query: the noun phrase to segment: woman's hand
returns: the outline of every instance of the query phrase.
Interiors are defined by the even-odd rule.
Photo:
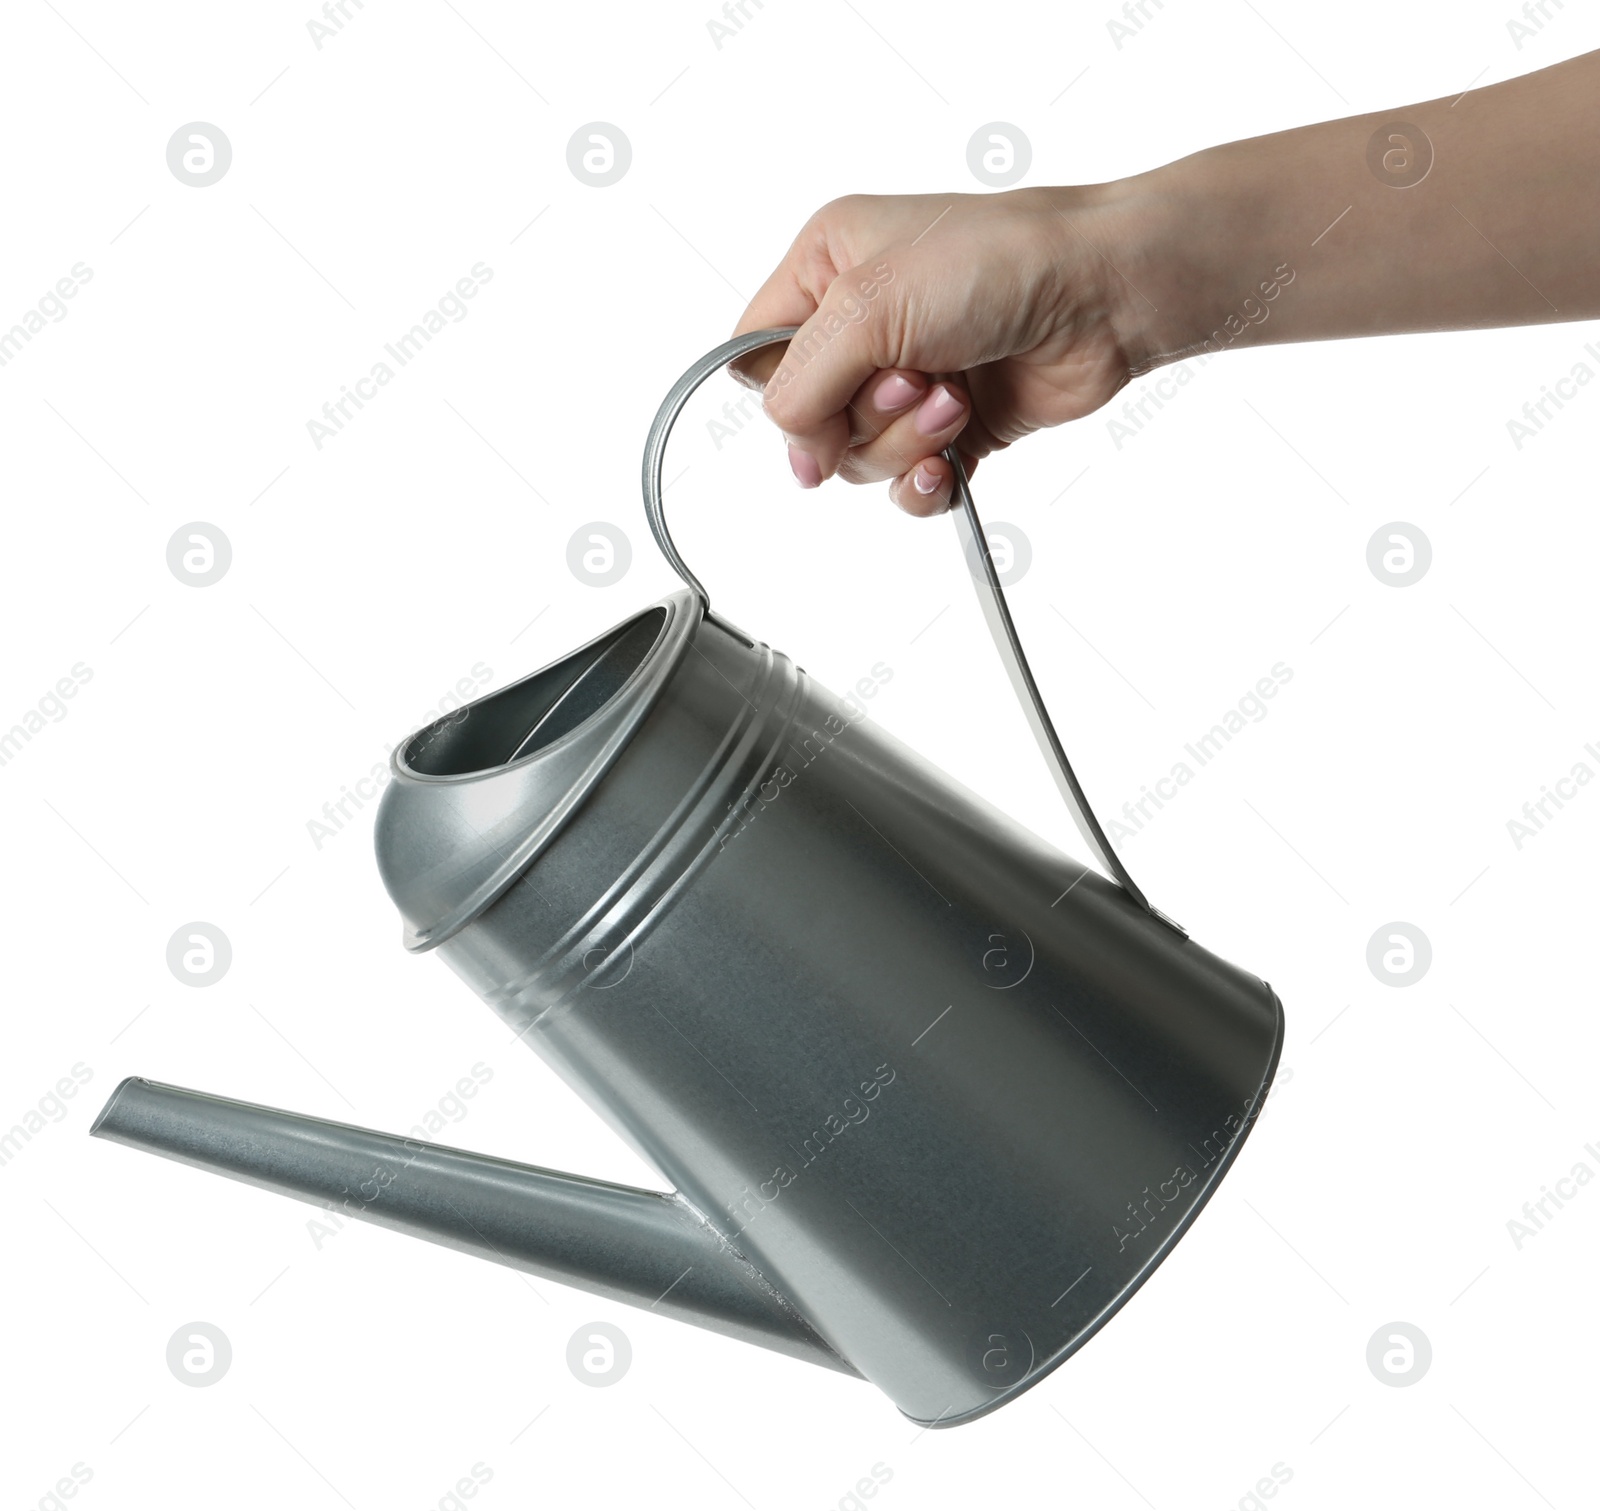
[[[937,514],[950,504],[951,467],[939,453],[955,439],[966,465],[1038,429],[1081,417],[1107,402],[1130,377],[1129,334],[1138,326],[1137,295],[1098,248],[1114,238],[1121,214],[1108,188],[1018,190],[994,195],[852,196],[832,202],[812,217],[741,318],[736,333],[791,324],[802,327],[784,352],[767,348],[735,364],[740,379],[764,390],[765,411],[784,433],[795,478],[807,489],[836,474],[856,483],[892,479],[891,497],[910,514]]]

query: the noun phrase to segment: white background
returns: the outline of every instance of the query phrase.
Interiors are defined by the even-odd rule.
[[[478,1463],[493,1474],[470,1504],[836,1508],[876,1463],[892,1472],[874,1506],[1237,1507],[1281,1463],[1281,1508],[1592,1506],[1595,1184],[1517,1249],[1506,1223],[1600,1144],[1591,914],[1600,793],[1591,785],[1518,851],[1505,825],[1600,740],[1593,660],[1595,386],[1518,451],[1505,423],[1582,359],[1594,324],[1260,350],[1213,360],[1139,436],[1116,449],[1098,415],[985,465],[978,502],[1028,535],[1034,563],[1011,599],[1048,696],[1095,803],[1115,812],[1282,660],[1293,681],[1126,849],[1134,874],[1204,944],[1272,981],[1289,1016],[1279,1089],[1218,1197],[1140,1296],[1048,1382],[975,1426],[921,1434],[868,1386],[357,1223],[316,1246],[307,1207],[86,1137],[104,1097],[129,1072],[379,1128],[410,1128],[481,1060],[493,1077],[440,1141],[648,1186],[660,1182],[434,959],[408,957],[370,856],[371,805],[318,849],[307,827],[482,662],[498,687],[588,638],[673,586],[642,525],[636,466],[649,416],[677,373],[722,338],[810,210],[843,192],[973,190],[966,142],[987,121],[1013,122],[1032,142],[1031,184],[1105,180],[1228,138],[1460,92],[1600,45],[1600,24],[1569,5],[1518,50],[1502,4],[1171,0],[1118,49],[1097,4],[934,11],[896,0],[771,1],[716,48],[709,2],[531,10],[482,0],[371,0],[318,50],[297,4],[136,6],[22,0],[6,14],[0,328],[20,319],[79,261],[93,278],[0,372],[6,539],[0,729],[11,727],[80,661],[93,677],[0,771],[9,954],[0,1128],[52,1109],[0,1172],[5,1214],[3,1494],[31,1508],[79,1464],[82,1507],[437,1507]],[[686,416],[668,466],[680,544],[728,614],[838,689],[886,661],[875,718],[1039,831],[1078,849],[996,667],[948,523],[907,520],[871,489],[798,494],[764,421],[714,450],[704,423],[737,389],[716,380]],[[319,451],[305,425],[479,261],[494,277],[413,365]],[[174,929],[200,919],[229,936],[234,964],[213,987],[182,985],[164,958]],[[167,139],[189,121],[214,122],[233,144],[229,173],[200,190],[168,171]],[[568,171],[566,142],[588,121],[616,124],[633,144],[629,173],[600,190]],[[567,1370],[568,1337],[603,1318],[633,1340],[628,1376],[596,1390]],[[566,542],[592,520],[632,537],[633,568],[604,590],[574,580]],[[166,1368],[168,1337],[198,1319],[232,1340],[228,1375],[191,1389]],[[1401,590],[1368,571],[1367,540],[1391,520],[1427,533],[1432,569]],[[227,534],[232,569],[203,590],[168,571],[168,537],[194,520]],[[1403,990],[1374,978],[1366,943],[1393,920],[1427,934],[1433,967]],[[1433,1366],[1406,1389],[1368,1371],[1368,1338],[1394,1320],[1427,1334]],[[79,1062],[92,1077],[71,1101],[47,1100]]]

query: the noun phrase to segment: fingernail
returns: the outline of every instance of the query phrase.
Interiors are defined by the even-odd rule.
[[[789,463],[799,486],[805,489],[812,489],[820,485],[822,478],[819,465],[816,459],[790,443],[788,449]]]
[[[924,495],[930,495],[936,492],[939,486],[939,478],[924,464],[919,464],[913,473],[912,480],[913,486],[918,493]]]
[[[891,374],[878,385],[872,395],[872,405],[878,412],[891,412],[899,410],[908,405],[921,391],[918,385],[901,374]]]
[[[931,435],[947,428],[957,420],[964,410],[964,403],[947,387],[941,383],[933,388],[916,412],[916,430],[923,435]]]

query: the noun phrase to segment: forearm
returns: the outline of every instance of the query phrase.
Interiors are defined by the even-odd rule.
[[[1600,318],[1600,52],[1519,79],[1460,95],[1216,147],[1108,188],[1102,207],[1102,249],[1117,269],[1126,353],[1135,372],[1197,351],[1267,343]]]

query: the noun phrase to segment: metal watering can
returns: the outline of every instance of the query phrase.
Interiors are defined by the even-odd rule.
[[[731,359],[794,333],[773,329],[730,340],[695,364],[668,394],[646,442],[643,493],[654,538],[687,586],[562,659],[429,725],[399,746],[377,820],[377,862],[414,952],[434,950],[673,1184],[670,1193],[638,1190],[131,1078],[117,1087],[91,1132],[870,1380],[918,1424],[945,1427],[980,1417],[1035,1383],[1099,1331],[1175,1245],[1236,1156],[1277,1068],[1284,1015],[1270,986],[1203,949],[1148,903],[1109,844],[1072,771],[1027,666],[958,456],[952,516],[1001,656],[1068,807],[1110,880],[1059,853],[864,719],[782,655],[719,618],[667,534],[660,487],[666,437],[692,390]]]

